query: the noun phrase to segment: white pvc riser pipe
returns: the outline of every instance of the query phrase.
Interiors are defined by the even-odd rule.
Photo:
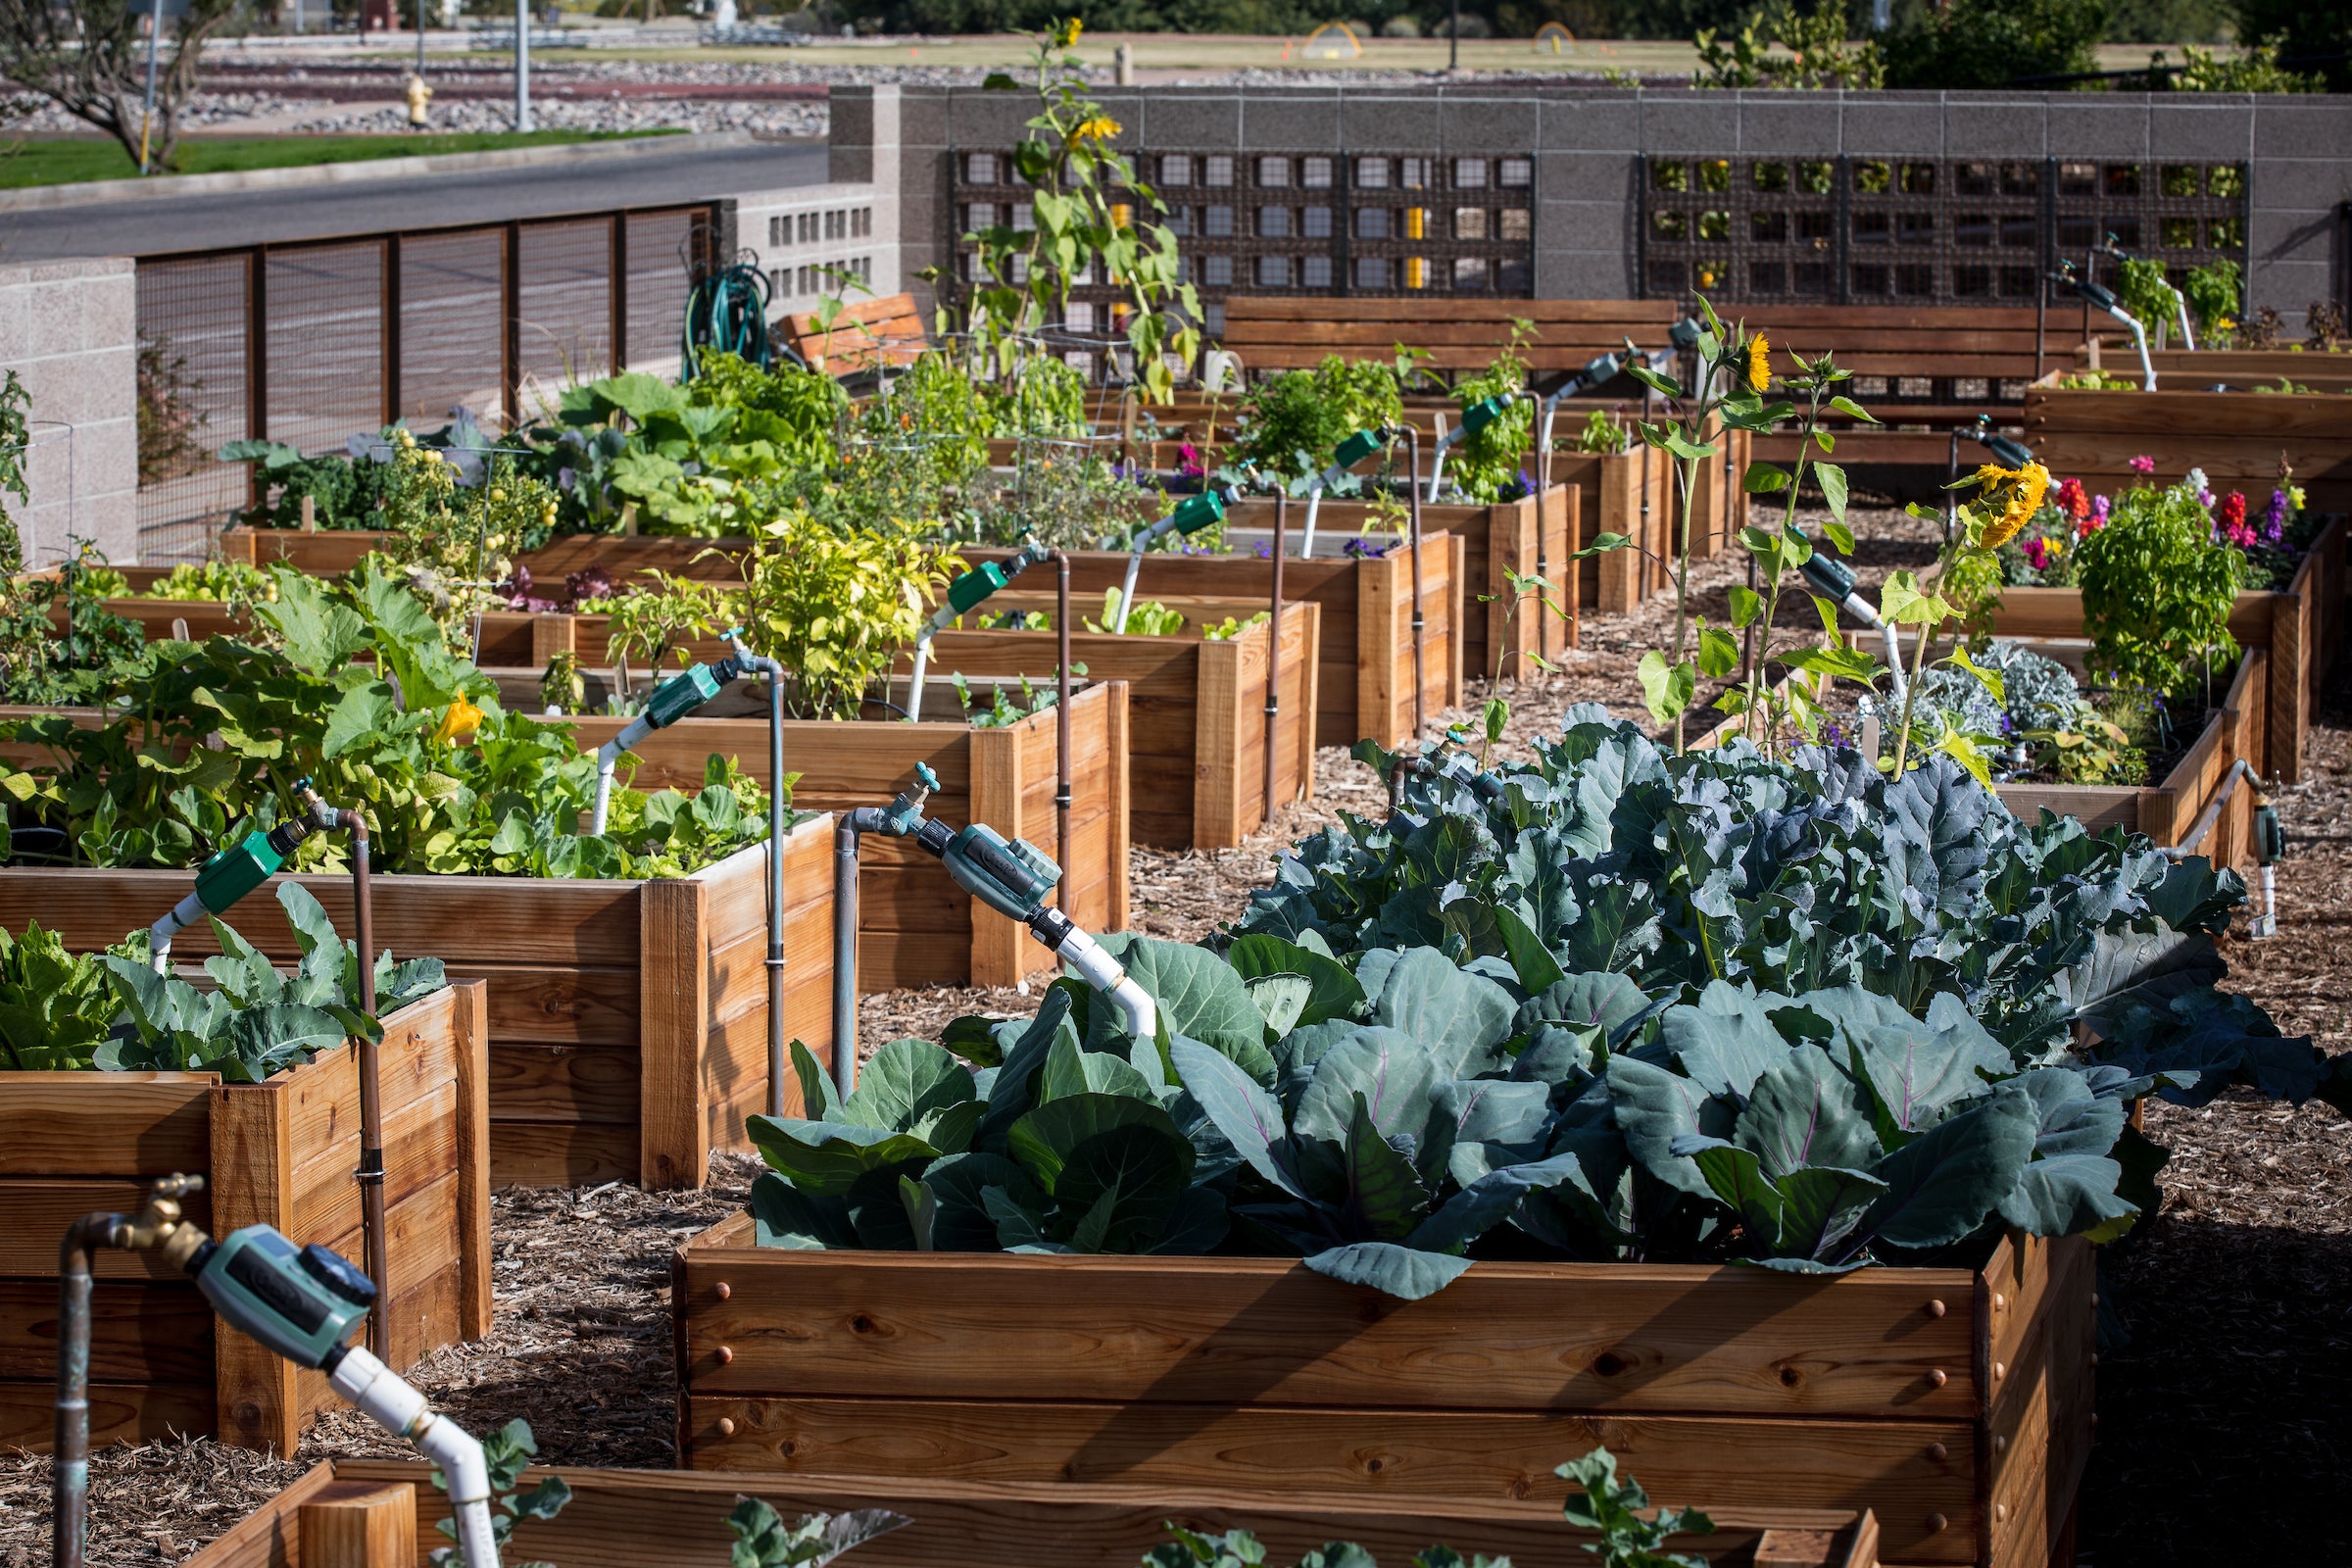
[[[156,973],[170,974],[170,956],[174,935],[205,915],[206,909],[197,892],[190,892],[169,912],[151,925],[151,963]]]
[[[1153,1040],[1156,1036],[1156,1008],[1150,995],[1128,976],[1123,967],[1085,931],[1074,928],[1054,951],[1093,988],[1108,996],[1122,1011],[1135,1038]]]
[[[382,1428],[409,1441],[441,1469],[457,1519],[459,1544],[467,1568],[500,1568],[489,1509],[491,1491],[481,1445],[455,1423],[432,1414],[425,1397],[367,1350],[349,1347],[328,1376],[331,1388]]]
[[[599,749],[597,756],[597,782],[592,813],[592,834],[601,836],[606,830],[611,793],[618,758],[632,750],[653,732],[655,727],[647,715],[638,715],[613,738]]]

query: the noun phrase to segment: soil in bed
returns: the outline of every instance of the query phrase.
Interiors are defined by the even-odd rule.
[[[2153,1107],[2149,1130],[2173,1149],[2163,1211],[2101,1260],[2110,1334],[2098,1371],[2100,1425],[2081,1506],[2081,1562],[2095,1568],[2202,1568],[2221,1562],[2337,1560],[2344,1472],[2352,1462],[2352,1123],[2320,1103],[2300,1108],[2228,1098],[2203,1110]],[[476,1432],[526,1415],[548,1460],[575,1465],[663,1467],[675,1463],[667,1260],[676,1244],[741,1205],[756,1165],[724,1155],[703,1193],[649,1195],[627,1188],[508,1191],[493,1200],[497,1318],[488,1343],[442,1351],[415,1379],[445,1409]],[[2352,688],[2339,681],[2312,734],[2307,781],[2278,798],[2291,849],[2278,872],[2281,936],[2228,945],[2235,984],[2260,1001],[2289,1033],[2309,1033],[2332,1053],[2352,1049],[2352,973],[2343,956],[2352,934]],[[401,1447],[347,1411],[323,1420],[289,1462],[193,1441],[113,1448],[93,1457],[92,1568],[149,1568],[180,1561],[324,1454],[397,1454]],[[1383,794],[1370,771],[1329,749],[1318,756],[1317,794],[1236,852],[1135,852],[1134,927],[1172,940],[1196,939],[1234,915],[1283,844],[1347,810],[1378,811]],[[1568,703],[1598,700],[1628,718],[1641,714],[1633,660],[1672,625],[1671,598],[1627,616],[1586,616],[1586,645],[1557,675],[1516,690],[1506,753],[1554,728]],[[897,992],[861,1002],[862,1043],[927,1033],[962,1011],[1026,1012],[1035,998],[1009,990]],[[30,1568],[47,1561],[49,1465],[45,1457],[0,1455],[0,1568]],[[1894,514],[1857,518],[1868,577],[1916,548],[1893,531],[1910,520]],[[1702,577],[1715,597],[1740,574],[1719,562]]]

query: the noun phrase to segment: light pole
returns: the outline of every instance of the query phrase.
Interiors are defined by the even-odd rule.
[[[149,148],[149,132],[154,111],[157,87],[158,54],[164,12],[164,0],[154,0],[151,20],[140,147],[139,167],[142,176],[150,172]]]
[[[1451,0],[1449,37],[1449,73],[1458,70],[1458,58],[1460,12],[1460,0]]]
[[[533,129],[529,93],[529,42],[528,0],[516,0],[515,52],[514,129],[517,133],[527,133]]]

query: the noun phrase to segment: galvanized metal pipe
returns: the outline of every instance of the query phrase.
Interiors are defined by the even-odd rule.
[[[1287,491],[1277,491],[1272,546],[1272,587],[1269,616],[1269,642],[1264,724],[1263,794],[1261,825],[1272,823],[1277,808],[1277,738],[1279,722],[1284,571],[1287,518]]]
[[[1057,858],[1065,873],[1057,889],[1057,902],[1067,913],[1073,877],[1068,875],[1073,852],[1071,828],[1073,763],[1071,664],[1072,647],[1071,616],[1071,570],[1066,553],[1057,547],[1051,553],[1056,567],[1057,705],[1055,804]]]
[[[1426,731],[1425,707],[1423,580],[1422,565],[1422,505],[1420,493],[1421,451],[1418,427],[1408,421],[1404,424],[1412,480],[1410,498],[1410,561],[1412,595],[1410,620],[1412,663],[1414,678],[1413,706],[1414,717],[1414,739],[1417,744]]]
[[[72,1224],[60,1247],[59,1352],[53,1457],[53,1568],[82,1568],[86,1545],[86,1509],[88,1487],[88,1384],[92,1286],[91,1253],[110,1245],[126,1218],[119,1213],[90,1213]]]

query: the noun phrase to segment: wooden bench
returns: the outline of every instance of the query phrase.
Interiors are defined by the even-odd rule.
[[[1382,298],[1346,299],[1237,297],[1226,302],[1223,344],[1250,371],[1312,368],[1333,353],[1349,359],[1388,358],[1398,344],[1430,352],[1429,368],[1442,372],[1482,370],[1510,339],[1516,319],[1530,320],[1537,335],[1520,349],[1537,376],[1578,368],[1599,354],[1621,348],[1628,334],[1643,349],[1663,346],[1666,331],[1682,313],[1672,301]]]
[[[929,345],[924,319],[911,294],[900,294],[866,300],[841,308],[828,327],[814,311],[791,313],[785,318],[783,337],[810,368],[827,370],[837,375],[880,368],[902,368],[913,362]]]
[[[2022,419],[2024,388],[2046,368],[2037,314],[2033,309],[1775,305],[1746,308],[1721,301],[1718,311],[1767,334],[1780,371],[1788,370],[1787,349],[1816,355],[1829,349],[1858,379],[1848,392],[1887,428],[1860,427],[1853,462],[1941,463],[1948,448],[1948,429],[1989,414],[1995,424],[2013,426]],[[1671,301],[1244,298],[1227,302],[1224,343],[1251,372],[1312,368],[1328,356],[1387,357],[1398,343],[1430,351],[1429,368],[1442,373],[1482,369],[1510,338],[1516,319],[1530,321],[1537,335],[1520,349],[1536,378],[1578,368],[1630,336],[1644,349],[1659,344],[1683,308]],[[1755,457],[1786,463],[1796,455],[1793,433],[1758,438]],[[2073,318],[2062,311],[2054,319],[2069,328],[2065,353],[2071,353]]]

